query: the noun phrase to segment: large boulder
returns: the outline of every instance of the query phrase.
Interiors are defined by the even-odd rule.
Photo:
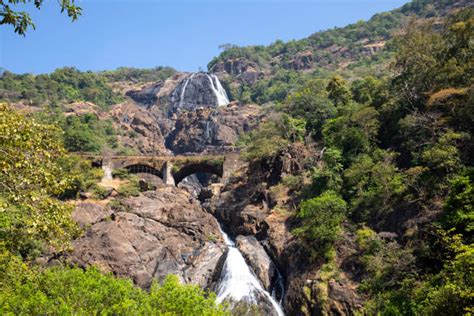
[[[273,282],[277,279],[278,275],[276,267],[266,252],[264,248],[254,236],[243,236],[241,235],[236,238],[236,245],[237,247],[243,255],[246,261],[260,280],[262,283],[265,289],[269,290]]]
[[[112,214],[111,210],[100,205],[95,203],[86,202],[82,202],[77,204],[72,213],[72,219],[77,222],[80,226],[92,225],[107,218]]]
[[[74,241],[74,249],[69,258],[70,262],[82,266],[94,265],[105,271],[132,278],[136,284],[144,288],[149,288],[153,279],[161,281],[169,274],[177,274],[183,282],[198,284],[203,287],[209,287],[218,268],[219,260],[224,253],[226,248],[223,243],[216,220],[202,209],[198,203],[186,192],[177,188],[164,187],[155,192],[147,192],[142,195],[123,200],[121,204],[108,220],[103,220],[95,223],[86,231],[85,235]]]

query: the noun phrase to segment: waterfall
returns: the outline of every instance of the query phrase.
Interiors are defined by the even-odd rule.
[[[204,73],[193,73],[186,78],[184,82],[181,86],[179,93],[179,100],[178,107],[182,109],[184,104],[185,98],[185,93],[189,83],[192,81],[196,74],[205,75],[210,84],[211,89],[216,98],[218,106],[224,106],[228,104],[229,100],[226,92],[219,80],[218,77],[212,74]],[[199,86],[199,81],[198,84]]]
[[[102,167],[104,174],[102,180],[112,180],[113,178],[112,173],[112,169],[110,165],[108,164],[103,164]]]
[[[229,100],[227,94],[225,90],[222,86],[217,76],[213,75],[206,74],[206,75],[209,80],[211,84],[211,88],[216,96],[217,100],[218,106],[224,106],[228,104]]]
[[[262,297],[270,302],[273,309],[278,316],[282,316],[285,315],[281,306],[270,293],[267,292],[248,266],[243,256],[237,248],[234,243],[224,231],[220,228],[221,233],[225,242],[228,247],[228,254],[222,270],[217,292],[217,302],[220,303],[227,298],[236,301],[246,301],[252,304],[258,304],[258,298]]]
[[[205,129],[204,134],[206,136],[204,136],[206,143],[209,140],[210,136],[210,130],[209,128],[210,122],[208,121],[207,120]]]
[[[194,77],[195,73],[192,73],[186,80],[184,84],[181,89],[180,94],[179,107],[182,107],[184,100],[185,93],[187,86],[192,79]]]

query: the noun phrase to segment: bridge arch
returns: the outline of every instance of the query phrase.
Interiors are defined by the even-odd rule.
[[[146,173],[154,175],[159,177],[163,180],[163,175],[161,170],[156,169],[150,165],[141,163],[136,163],[138,164],[133,164],[123,167],[126,169],[131,173]]]
[[[173,170],[173,177],[176,184],[177,185],[185,178],[191,175],[195,174],[204,173],[213,174],[219,177],[222,177],[224,173],[223,166],[222,164],[218,164],[207,161],[197,161],[195,162],[189,163],[176,170],[177,169]]]

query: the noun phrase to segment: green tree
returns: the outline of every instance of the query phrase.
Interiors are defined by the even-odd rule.
[[[240,140],[240,144],[245,145],[245,149],[243,155],[247,160],[255,160],[263,158],[272,156],[278,152],[278,150],[289,144],[289,142],[281,136],[278,130],[278,126],[272,121],[261,124],[257,130],[252,132]]]
[[[404,34],[394,40],[397,50],[396,59],[393,67],[400,73],[394,78],[393,82],[397,89],[408,105],[422,108],[429,95],[444,88],[456,87],[457,88],[470,86],[473,82],[473,69],[472,62],[474,55],[471,45],[474,35],[474,8],[460,11],[448,18],[442,32],[437,31],[433,24],[415,25],[415,21],[408,25]]]
[[[370,76],[363,79],[358,80],[352,83],[351,87],[351,91],[353,96],[353,100],[358,103],[365,104],[378,108],[386,101],[388,92],[385,88],[383,81],[374,77]]]
[[[395,153],[379,150],[374,153],[372,157],[366,154],[358,156],[352,165],[344,171],[344,178],[346,181],[346,188],[354,218],[359,221],[379,221],[390,212],[394,209],[400,198],[406,189],[404,175],[398,169],[394,163]]]
[[[324,81],[320,80],[312,80],[302,87],[290,94],[285,101],[286,109],[292,116],[305,119],[307,123],[307,128],[316,136],[320,136],[322,126],[326,120],[334,116],[335,112],[335,109],[330,100],[328,99],[327,94],[324,88]]]
[[[444,229],[449,230],[453,230],[464,237],[467,242],[472,243],[473,239],[471,234],[474,230],[474,194],[473,173],[472,169],[467,175],[458,176],[450,181],[450,191],[444,205],[443,212],[440,217],[440,221]]]
[[[4,315],[149,315],[204,315],[211,316],[228,315],[224,308],[215,303],[215,294],[205,292],[197,286],[180,284],[177,276],[171,275],[166,278],[162,285],[154,283],[151,288],[149,293],[137,287],[129,280],[115,277],[109,274],[105,275],[93,268],[86,269],[58,267],[47,269],[43,271],[30,270],[20,261],[12,259],[7,263],[5,254],[0,260],[0,268],[2,273],[0,301],[0,313]],[[17,275],[18,271],[23,274]]]
[[[343,180],[342,176],[343,166],[343,159],[341,151],[337,149],[329,147],[324,150],[322,159],[323,163],[321,166],[314,168],[312,175],[312,187],[311,185],[312,192],[310,193],[317,195],[321,194],[324,191],[331,190],[339,193],[342,188]]]
[[[45,245],[54,246],[59,250],[65,247],[75,232],[75,226],[70,217],[71,208],[54,198],[59,195],[70,186],[71,177],[64,173],[59,161],[65,157],[65,152],[61,144],[58,129],[52,126],[40,124],[13,111],[3,104],[0,108],[0,212],[0,235],[7,248],[14,253],[19,253],[26,256],[39,245]]]
[[[341,225],[346,216],[346,203],[339,195],[332,191],[325,191],[319,196],[302,202],[299,209],[297,216],[302,221],[301,226],[293,231],[296,235],[301,237],[308,242],[324,253],[328,250],[339,237],[342,231]]]
[[[337,148],[342,151],[346,164],[359,154],[370,152],[376,142],[380,124],[378,119],[379,115],[377,111],[372,107],[363,106],[356,104],[350,104],[339,112],[339,116],[332,119],[327,120],[322,129],[323,138],[326,146]]]
[[[0,25],[10,25],[14,27],[14,31],[20,35],[24,35],[29,27],[35,28],[35,25],[32,20],[29,13],[25,11],[19,11],[15,8],[19,5],[33,4],[35,8],[39,10],[42,7],[44,0],[5,0],[0,2]],[[82,9],[81,7],[75,5],[75,0],[60,0],[59,3],[61,9],[61,13],[66,12],[68,16],[74,21],[81,15]]]
[[[351,98],[351,94],[349,89],[345,80],[339,76],[334,76],[329,82],[326,88],[328,94],[328,98],[331,99],[336,107],[347,104]]]

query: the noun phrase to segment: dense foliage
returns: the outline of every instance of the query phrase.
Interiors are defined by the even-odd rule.
[[[0,233],[2,245],[14,253],[29,256],[43,246],[53,246],[59,250],[64,248],[70,239],[74,235],[75,227],[70,217],[71,208],[55,199],[69,188],[73,178],[63,170],[60,162],[66,158],[64,149],[61,144],[59,131],[55,126],[39,124],[35,121],[18,114],[3,104],[0,108],[0,204]]]
[[[234,45],[222,45],[223,52],[208,64],[208,69],[212,71],[217,64],[236,60],[245,65],[262,72],[256,83],[250,83],[242,82],[237,85],[230,78],[227,82],[233,97],[246,102],[251,101],[259,103],[274,102],[281,102],[286,98],[291,90],[298,89],[301,85],[315,77],[324,78],[329,78],[335,71],[347,78],[359,78],[371,75],[380,77],[389,73],[387,65],[391,60],[395,48],[390,39],[400,31],[403,26],[416,18],[430,19],[444,16],[456,7],[459,1],[451,0],[442,1],[414,0],[398,9],[387,12],[377,14],[367,21],[360,21],[343,27],[339,27],[315,33],[304,39],[285,42],[278,40],[267,46],[251,46],[241,47]],[[231,78],[238,77],[240,73],[234,73]]]
[[[302,199],[295,215],[298,225],[292,232],[300,238],[302,246],[326,259],[333,272],[337,269],[333,254],[339,241],[355,233],[357,244],[354,256],[361,280],[360,292],[368,297],[364,308],[368,314],[397,315],[469,315],[473,312],[474,248],[472,236],[474,212],[473,187],[473,109],[474,9],[465,9],[451,15],[444,20],[442,25],[430,22],[411,24],[393,42],[395,53],[392,68],[394,76],[378,78],[369,76],[349,83],[337,75],[328,80],[313,79],[291,93],[278,109],[288,119],[301,121],[298,139],[288,137],[281,119],[266,122],[247,139],[246,157],[253,161],[277,154],[293,142],[304,139],[307,148],[319,155],[299,177],[310,178],[310,184],[296,186],[295,195]]]
[[[51,125],[40,123],[36,119],[19,114],[2,103],[0,109],[0,272],[0,311],[1,315],[48,314],[103,314],[136,315],[140,314],[167,315],[227,315],[225,309],[215,303],[215,294],[205,292],[197,286],[180,284],[177,276],[169,276],[161,285],[154,283],[149,292],[134,286],[130,280],[120,279],[110,275],[105,275],[94,269],[85,270],[61,266],[45,269],[32,263],[34,259],[46,251],[60,252],[68,249],[71,239],[78,236],[79,230],[71,218],[71,207],[58,198],[74,197],[77,192],[92,186],[101,175],[92,171],[89,165],[77,157],[68,157],[62,145],[62,140],[59,129]],[[138,189],[135,179],[131,179],[130,184],[119,191],[123,196],[135,195]]]
[[[134,83],[142,82],[146,82],[159,81],[164,80],[171,76],[177,71],[172,68],[168,67],[157,67],[150,69],[144,69],[124,67],[121,67],[115,70],[101,72],[100,75],[106,78],[110,82],[127,81],[136,82]]]
[[[0,76],[0,101],[11,102],[19,102],[33,106],[42,106],[46,105],[52,108],[56,108],[63,109],[64,105],[72,102],[83,101],[91,102],[99,106],[102,110],[106,110],[112,105],[124,100],[119,94],[114,92],[109,84],[122,81],[136,83],[164,80],[173,75],[176,71],[169,67],[158,67],[151,69],[128,68],[124,67],[109,71],[97,72],[93,72],[89,71],[83,72],[74,68],[66,67],[54,70],[51,74],[43,74],[39,75],[25,74],[20,75],[5,71]]]
[[[120,101],[121,97],[113,92],[111,88],[108,86],[105,78],[93,72],[82,72],[74,68],[62,68],[56,70],[50,74],[35,75],[29,74],[16,75],[7,71],[3,73],[0,79],[0,100],[11,102],[16,102],[20,101],[29,105],[40,106],[48,104],[54,107],[59,107],[61,103],[68,103],[76,101],[89,101],[105,109],[109,106]]]
[[[204,315],[212,316],[227,315],[226,311],[215,303],[215,294],[208,294],[195,285],[181,285],[177,276],[169,275],[161,286],[155,282],[148,293],[137,287],[129,280],[103,274],[93,268],[85,270],[74,268],[52,268],[44,270],[38,270],[30,269],[17,258],[7,257],[4,253],[1,258],[0,270],[3,276],[0,286],[2,290],[0,297],[0,314],[5,315],[62,315],[66,314],[91,315]]]

